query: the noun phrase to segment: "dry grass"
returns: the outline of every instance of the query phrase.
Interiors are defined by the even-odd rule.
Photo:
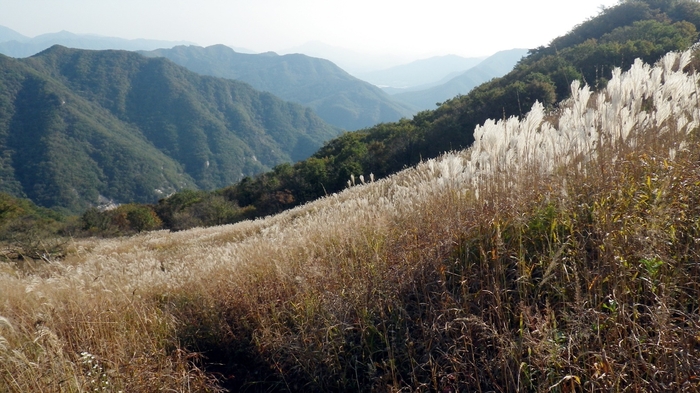
[[[676,72],[685,60],[675,56],[657,69],[636,68],[612,81],[620,84],[598,98],[581,89],[556,118],[558,124],[550,126],[537,106],[524,121],[490,122],[477,132],[484,136],[471,150],[450,154],[382,180],[357,187],[263,220],[174,233],[154,232],[123,239],[76,241],[67,259],[30,267],[0,267],[0,391],[20,392],[149,391],[215,391],[224,386],[235,391],[562,391],[700,391],[700,204],[700,149],[694,137],[700,119],[696,78]],[[658,84],[638,91],[635,86],[658,77]],[[669,102],[669,116],[657,111]]]

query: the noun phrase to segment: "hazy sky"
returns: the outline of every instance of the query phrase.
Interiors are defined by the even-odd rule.
[[[499,50],[515,48],[530,48],[543,45],[599,12],[601,7],[617,4],[617,0],[439,0],[421,1],[399,0],[60,0],[0,0],[0,24],[31,37],[45,33],[67,30],[74,33],[93,34],[126,38],[142,38],[189,41],[205,46],[218,43],[259,51],[279,51],[301,45],[309,41],[316,41],[357,51],[410,56],[416,58],[446,54],[469,56],[489,55]]]

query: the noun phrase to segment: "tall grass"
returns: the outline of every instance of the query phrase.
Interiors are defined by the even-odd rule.
[[[572,98],[555,113],[546,113],[538,103],[525,118],[490,121],[475,130],[476,142],[471,149],[428,161],[383,180],[365,184],[263,220],[175,233],[153,232],[124,239],[76,241],[67,259],[34,266],[1,266],[0,280],[0,391],[216,391],[223,387],[236,391],[509,391],[700,391],[700,205],[700,152],[696,138],[700,117],[697,74],[686,72],[693,53],[669,54],[654,68],[638,62],[626,73],[616,72],[605,90],[598,94],[573,83]]]

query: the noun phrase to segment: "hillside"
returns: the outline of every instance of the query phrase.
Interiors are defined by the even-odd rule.
[[[401,92],[393,94],[396,99],[410,104],[423,110],[432,109],[438,104],[459,95],[467,95],[473,88],[498,77],[502,77],[512,70],[517,63],[527,54],[527,50],[523,49],[513,49],[511,50],[498,52],[484,60],[477,65],[460,74],[449,79],[438,85],[423,89],[413,88],[412,91]]]
[[[215,188],[227,185],[281,163],[305,158],[338,132],[326,124],[309,109],[283,101],[268,93],[259,92],[240,82],[201,76],[164,59],[148,59],[133,52],[117,51],[83,51],[56,46],[31,58],[23,59],[0,58],[4,72],[0,75],[0,142],[2,149],[0,171],[0,191],[29,198],[41,206],[80,211],[104,198],[122,202],[151,202],[182,188]]]
[[[21,58],[29,57],[56,45],[79,49],[94,50],[105,50],[109,49],[120,50],[151,50],[159,48],[167,48],[179,45],[191,44],[187,42],[140,39],[129,40],[120,38],[81,34],[76,34],[66,31],[44,34],[32,38],[24,36],[6,27],[0,26],[0,53],[10,57]]]
[[[700,246],[700,197],[698,74],[682,72],[692,66],[692,52],[667,54],[654,69],[638,60],[626,74],[615,68],[607,85],[596,92],[574,80],[570,98],[554,113],[537,101],[525,116],[486,121],[474,130],[475,146],[425,162],[378,181],[360,185],[272,217],[225,226],[170,233],[163,231],[112,240],[87,239],[73,242],[71,255],[51,263],[0,266],[0,390],[11,392],[112,390],[135,392],[163,390],[200,391],[382,392],[417,391],[455,392],[698,391],[700,363]]]
[[[280,56],[274,53],[252,54],[238,53],[222,44],[205,48],[193,46],[180,46],[170,49],[162,49],[141,53],[147,56],[158,56],[165,57],[191,70],[201,74],[238,80],[248,83],[256,89],[272,93],[283,99],[310,107],[324,120],[330,124],[346,130],[355,130],[367,127],[383,122],[391,122],[410,115],[416,111],[408,105],[396,101],[377,87],[353,77],[329,61],[298,54],[291,54]]]

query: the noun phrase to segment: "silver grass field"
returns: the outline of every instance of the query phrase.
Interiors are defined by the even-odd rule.
[[[232,372],[234,378],[250,377],[238,387],[256,391],[700,391],[699,255],[700,217],[694,194],[700,187],[696,133],[700,123],[699,76],[687,70],[695,52],[669,53],[655,67],[637,61],[628,72],[615,71],[606,88],[597,93],[575,81],[570,99],[549,113],[537,102],[524,118],[489,120],[474,131],[476,141],[470,149],[450,153],[383,179],[362,181],[344,191],[265,219],[179,232],[157,231],[126,238],[74,240],[65,259],[26,265],[0,264],[0,392],[76,392],[219,391],[228,377],[209,372],[207,364],[218,362],[202,343],[247,347],[267,377],[255,382],[252,370]]]

